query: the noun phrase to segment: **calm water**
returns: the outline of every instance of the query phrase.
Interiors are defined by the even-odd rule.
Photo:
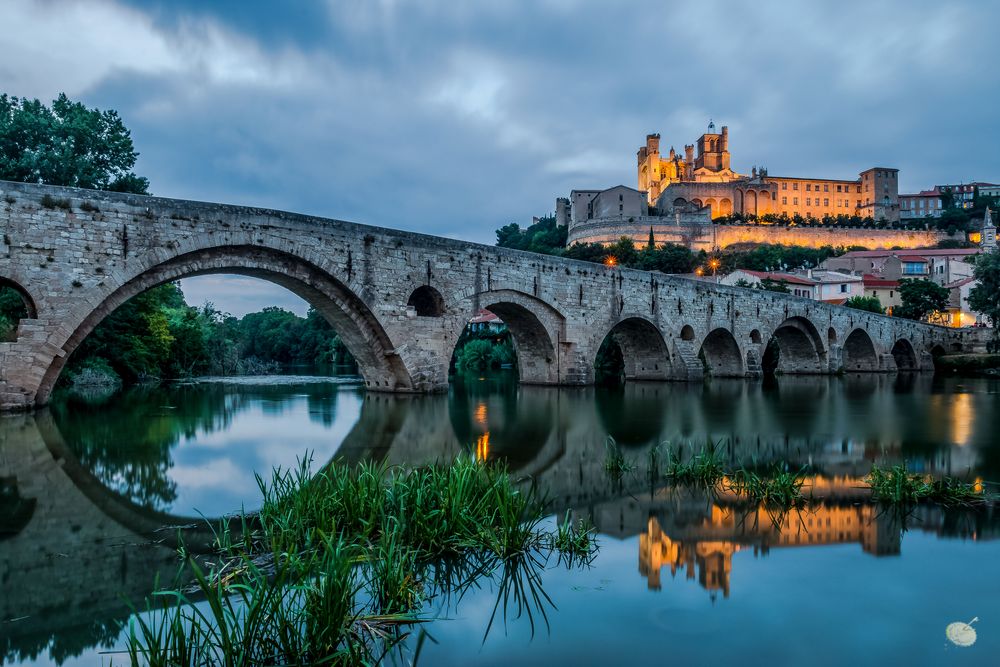
[[[107,650],[123,647],[119,626],[129,615],[122,597],[138,600],[150,592],[156,574],[172,575],[176,561],[167,530],[145,539],[158,526],[188,525],[258,504],[255,474],[294,465],[307,454],[317,467],[333,458],[381,460],[406,465],[451,459],[461,454],[506,461],[515,472],[535,479],[559,515],[568,510],[591,517],[599,530],[600,553],[590,568],[568,569],[551,561],[540,577],[551,604],[517,613],[514,608],[484,636],[499,592],[489,585],[427,612],[447,619],[430,624],[419,664],[610,664],[624,662],[707,664],[727,662],[831,664],[997,664],[1000,653],[1000,512],[963,513],[922,507],[904,523],[861,503],[857,483],[874,463],[906,462],[914,469],[984,481],[1000,481],[1000,382],[901,377],[785,378],[776,383],[636,384],[617,390],[520,388],[507,378],[468,379],[445,396],[397,397],[365,393],[354,379],[289,377],[214,381],[167,388],[133,390],[103,403],[64,399],[45,412],[0,418],[0,652],[6,664],[111,664]],[[726,442],[722,454],[734,463],[782,461],[819,470],[809,485],[826,502],[813,510],[781,518],[742,513],[722,500],[652,487],[641,470],[656,443],[700,447],[708,440]],[[605,442],[610,434],[638,469],[616,483],[603,470]],[[949,648],[943,632],[947,623],[975,618],[979,641],[969,649]]]

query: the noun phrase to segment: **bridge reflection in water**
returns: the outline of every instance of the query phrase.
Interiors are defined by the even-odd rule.
[[[989,512],[969,513],[922,508],[904,524],[862,503],[858,482],[874,462],[906,461],[912,469],[969,478],[1000,479],[1000,451],[992,439],[1000,418],[993,406],[997,384],[934,380],[926,376],[864,376],[839,378],[784,378],[774,385],[715,381],[702,385],[628,383],[622,390],[531,388],[496,379],[457,382],[448,396],[400,396],[358,393],[355,388],[333,386],[286,390],[284,396],[307,397],[309,419],[333,428],[348,414],[354,421],[335,454],[351,463],[369,458],[403,466],[445,460],[464,454],[506,462],[517,475],[530,477],[551,500],[554,515],[570,510],[591,517],[605,539],[637,539],[639,573],[651,589],[663,587],[664,571],[685,573],[714,595],[729,596],[733,556],[745,551],[760,555],[776,549],[852,543],[874,556],[901,554],[903,529],[928,531],[945,538],[990,539],[1000,535],[1000,518]],[[196,549],[207,547],[211,535],[171,491],[184,482],[171,477],[172,454],[187,438],[222,433],[245,417],[248,404],[266,405],[272,418],[282,418],[282,391],[225,386],[170,390],[173,410],[163,410],[164,395],[149,400],[160,420],[153,429],[141,396],[125,395],[110,408],[52,410],[0,419],[0,576],[0,652],[6,660],[25,660],[48,652],[57,662],[90,648],[114,643],[129,612],[123,598],[139,601],[151,591],[155,577],[167,582],[176,572],[175,530],[163,526],[186,526],[186,542]],[[813,508],[781,517],[740,509],[727,500],[654,486],[641,471],[613,482],[604,469],[606,437],[612,436],[640,471],[651,447],[667,441],[690,452],[710,441],[726,441],[718,451],[729,464],[781,460],[793,467],[809,464],[818,474],[808,482],[824,500]],[[347,396],[361,406],[356,418],[346,407]]]

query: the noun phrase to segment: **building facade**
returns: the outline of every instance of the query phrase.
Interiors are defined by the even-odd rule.
[[[747,215],[783,214],[808,218],[843,215],[867,217],[894,222],[899,220],[898,170],[886,167],[874,167],[864,171],[855,179],[807,178],[769,175],[766,169],[754,167],[748,176],[732,170],[728,128],[723,126],[719,133],[711,123],[707,131],[692,145],[685,145],[683,157],[672,146],[664,157],[660,154],[660,134],[647,135],[646,144],[637,151],[638,189],[646,193],[648,203],[660,209],[691,203],[698,207],[708,207],[713,218],[737,213]]]
[[[918,219],[928,217],[940,217],[944,210],[940,193],[935,189],[912,194],[899,194],[899,209],[900,219]]]

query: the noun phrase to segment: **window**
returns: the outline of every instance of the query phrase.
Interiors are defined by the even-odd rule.
[[[829,184],[824,184],[824,192],[829,192]]]
[[[829,206],[829,198],[824,198],[824,206]]]
[[[811,205],[811,198],[806,198],[806,204],[807,206]],[[808,185],[807,188],[808,190]]]
[[[782,203],[783,205],[787,205],[787,196],[783,196],[782,199]]]
[[[811,191],[811,184],[807,183],[805,187],[806,192]]]
[[[623,210],[623,206],[621,203],[619,206],[619,211],[622,212]]]
[[[903,263],[903,273],[907,275],[921,275],[927,273],[927,268],[926,263],[914,261],[908,261]]]
[[[797,205],[796,206],[799,204],[799,200],[797,197],[793,197],[793,205]]]
[[[890,290],[889,293],[889,297],[892,298],[894,294],[893,290]]]
[[[782,190],[787,190],[787,182],[782,182]]]
[[[859,184],[857,187],[857,193],[861,193],[861,187]]]
[[[842,190],[842,186],[841,185],[837,185],[836,187],[836,191],[839,192],[843,191]]]
[[[840,287],[840,291],[841,293],[845,293],[848,291],[848,287],[847,284],[841,284]]]
[[[793,190],[797,190],[799,189],[798,185],[800,185],[796,182],[794,183],[793,184]]]

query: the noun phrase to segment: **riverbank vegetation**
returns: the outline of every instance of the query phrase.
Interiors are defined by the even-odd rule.
[[[524,250],[585,261],[674,274],[692,273],[699,269],[727,273],[737,269],[766,271],[814,268],[827,258],[862,248],[825,246],[820,248],[774,244],[742,244],[715,251],[710,254],[702,250],[695,252],[680,244],[648,242],[639,246],[628,237],[606,246],[599,243],[576,243],[566,247],[566,228],[556,226],[554,216],[547,216],[523,230],[515,222],[496,230],[497,246]]]
[[[466,591],[492,579],[499,591],[493,613],[525,615],[531,623],[553,605],[540,586],[540,572],[553,554],[570,566],[590,562],[597,550],[590,525],[567,517],[552,530],[543,528],[544,504],[531,487],[520,487],[503,467],[462,459],[450,464],[405,470],[368,462],[353,469],[336,462],[314,476],[305,462],[296,470],[275,471],[268,482],[258,478],[264,502],[259,514],[242,517],[240,535],[229,532],[228,524],[219,532],[217,558],[208,565],[187,554],[186,564],[194,576],[190,585],[157,593],[147,601],[145,612],[134,616],[127,639],[132,664],[375,664],[388,656],[416,625],[432,620],[425,612],[434,603],[454,607]]]
[[[271,373],[284,364],[349,364],[353,361],[340,339],[321,315],[311,308],[305,319],[283,309],[271,307],[239,318],[218,311],[210,303],[198,308],[187,304],[178,283],[167,283],[136,296],[117,309],[96,327],[73,354],[63,375],[64,384],[79,385],[91,383],[130,384],[151,379],[184,378],[209,374],[220,375]]]
[[[810,480],[818,473],[807,465],[794,470],[786,464],[753,462],[733,464],[724,455],[728,445],[721,441],[707,443],[701,448],[663,443],[653,448],[647,456],[647,471],[651,482],[665,481],[674,486],[692,488],[734,498],[738,501],[773,509],[792,509],[817,500],[812,494]],[[905,464],[886,467],[876,463],[859,483],[859,488],[869,488],[872,502],[887,505],[906,506],[926,502],[950,507],[982,504],[996,500],[998,496],[987,491],[984,485],[949,477],[935,478],[927,474],[910,472]],[[615,481],[638,466],[625,456],[612,437],[606,441],[605,469]]]
[[[504,326],[498,329],[486,329],[477,331],[468,326],[460,336],[455,349],[451,363],[452,369],[457,372],[477,373],[514,367],[516,363],[516,354],[509,330]]]

